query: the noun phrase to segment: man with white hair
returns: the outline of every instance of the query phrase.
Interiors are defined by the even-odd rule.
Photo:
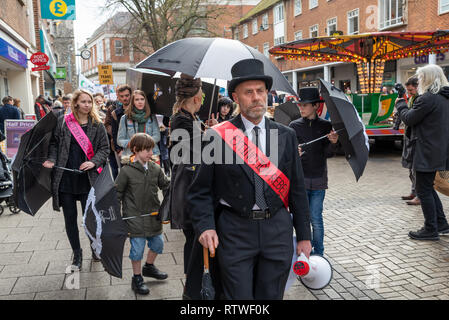
[[[433,187],[436,171],[449,170],[449,83],[442,69],[437,65],[428,65],[417,70],[419,96],[415,101],[412,108],[408,109],[406,101],[402,99],[397,102],[397,108],[400,118],[406,125],[411,127],[411,140],[416,143],[413,159],[413,168],[416,172],[416,189],[421,205],[425,221],[424,227],[417,231],[409,231],[410,238],[417,240],[439,240],[439,234],[449,233],[449,225],[446,219],[441,202]]]

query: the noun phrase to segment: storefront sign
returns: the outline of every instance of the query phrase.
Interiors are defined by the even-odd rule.
[[[429,62],[429,56],[427,55],[425,56],[415,56],[414,59],[414,63],[417,64],[428,64]],[[444,61],[445,59],[445,54],[441,53],[438,53],[436,59],[437,63],[439,61]]]
[[[65,80],[66,78],[67,72],[66,67],[58,67],[56,68],[55,79]]]
[[[37,121],[31,120],[5,120],[6,144],[6,156],[11,159],[15,156],[18,150],[20,142],[22,135],[32,128]]]
[[[75,0],[41,0],[41,15],[42,19],[65,20],[75,20]]]
[[[30,58],[31,63],[38,66],[46,65],[48,63],[49,59],[49,58],[45,53],[41,52],[35,52]]]
[[[25,68],[27,68],[27,56],[19,50],[10,44],[6,41],[0,38],[0,56],[1,56]]]

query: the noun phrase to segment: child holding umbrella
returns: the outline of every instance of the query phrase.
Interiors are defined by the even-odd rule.
[[[151,160],[155,143],[151,136],[145,133],[136,133],[131,139],[129,143],[129,148],[133,154],[130,158],[123,157],[121,162],[125,162],[116,180],[116,184],[118,197],[122,202],[122,214],[127,224],[130,238],[131,248],[129,258],[131,259],[134,275],[132,279],[132,290],[137,293],[144,295],[149,294],[149,290],[143,280],[142,276],[155,278],[159,280],[163,280],[167,278],[167,274],[159,270],[154,264],[157,255],[162,253],[164,244],[162,233],[162,223],[153,213],[157,213],[160,206],[160,202],[158,196],[158,189],[165,191],[169,186],[169,181],[159,166]],[[149,248],[146,263],[141,270],[141,260],[142,260],[146,242]]]

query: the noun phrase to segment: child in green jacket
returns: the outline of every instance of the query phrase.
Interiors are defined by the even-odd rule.
[[[159,270],[154,264],[157,255],[162,253],[164,244],[162,233],[162,223],[156,216],[160,206],[158,195],[159,188],[164,191],[169,188],[169,181],[160,167],[151,160],[155,144],[151,136],[145,133],[137,133],[131,139],[129,145],[133,155],[125,164],[121,169],[116,181],[116,185],[119,199],[122,201],[122,214],[128,226],[128,230],[130,238],[131,248],[129,256],[131,260],[134,274],[132,281],[132,287],[133,291],[139,294],[149,294],[149,289],[144,283],[142,276],[151,277],[161,280],[167,279],[167,274]],[[143,266],[141,275],[141,261],[143,257],[146,241],[149,249],[145,265]]]

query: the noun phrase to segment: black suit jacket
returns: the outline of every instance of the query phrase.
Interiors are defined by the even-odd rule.
[[[220,199],[225,200],[232,208],[243,216],[248,216],[254,205],[254,192],[253,171],[247,164],[235,164],[235,153],[234,156],[234,164],[215,163],[209,164],[202,163],[199,167],[186,197],[191,214],[193,226],[198,235],[209,229],[215,229],[215,219],[214,214]],[[308,200],[304,183],[304,178],[301,163],[297,149],[298,144],[294,130],[283,125],[265,118],[267,131],[267,156],[274,150],[270,150],[270,130],[277,130],[278,140],[278,168],[290,179],[289,202],[289,210],[293,216],[293,225],[296,231],[297,240],[311,240],[310,222]],[[265,183],[265,196],[270,212],[276,212],[284,206],[279,196]],[[245,128],[240,115],[229,121],[244,132]],[[212,135],[212,140],[217,139],[221,140],[213,130],[208,130],[206,134],[207,140]],[[223,151],[223,160],[225,156]]]

